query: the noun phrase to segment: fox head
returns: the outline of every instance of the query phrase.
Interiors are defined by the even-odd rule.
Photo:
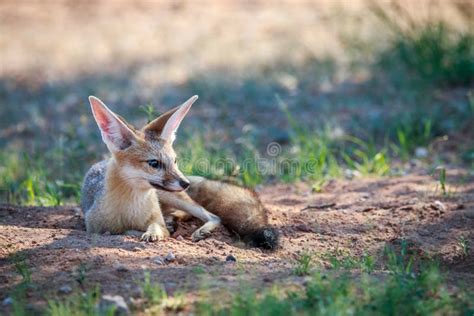
[[[104,141],[119,167],[118,171],[123,179],[137,188],[149,189],[151,187],[168,191],[183,191],[189,186],[189,182],[178,168],[175,152],[172,145],[175,139],[175,134],[181,122],[198,96],[194,96],[181,105],[163,114],[139,130],[136,129],[122,118],[113,112],[101,101],[97,97],[90,96],[89,100],[94,117],[99,127]]]

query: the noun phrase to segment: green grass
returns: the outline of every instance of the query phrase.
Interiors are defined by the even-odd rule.
[[[277,145],[277,154],[264,151],[251,137],[243,137],[239,143],[232,147],[215,140],[206,138],[198,132],[182,136],[176,146],[178,154],[178,165],[185,174],[199,175],[212,179],[225,180],[249,187],[276,180],[285,182],[308,181],[313,184],[314,191],[321,192],[329,179],[347,176],[347,171],[354,175],[367,176],[383,176],[392,174],[393,162],[410,160],[418,146],[431,150],[430,143],[441,134],[439,124],[441,115],[424,117],[422,111],[413,111],[393,121],[383,136],[379,136],[383,141],[361,136],[352,136],[346,133],[335,137],[330,126],[314,129],[299,124],[286,107],[283,101],[278,99],[289,123],[290,142],[286,145]],[[16,204],[52,206],[70,202],[78,202],[82,175],[90,167],[86,164],[91,159],[81,153],[81,145],[77,144],[66,154],[59,148],[53,148],[42,154],[29,155],[12,152],[1,152],[0,157],[3,162],[0,168],[0,196],[7,202]],[[151,107],[147,107],[147,113],[151,111]]]
[[[230,148],[218,143],[205,140],[204,136],[183,137],[184,141],[177,145],[179,167],[186,174],[199,175],[212,179],[227,180],[250,188],[273,179],[288,182],[307,180],[313,183],[316,191],[321,191],[327,179],[344,176],[346,168],[355,171],[362,175],[376,175],[381,176],[389,174],[391,170],[390,153],[388,146],[379,146],[373,142],[346,135],[337,139],[331,138],[329,129],[313,131],[293,123],[293,118],[287,113],[291,128],[291,140],[290,145],[279,147],[276,155],[263,154],[252,141],[247,139],[234,148]],[[56,206],[71,201],[78,202],[82,176],[78,170],[86,170],[88,166],[82,160],[82,167],[71,173],[57,171],[56,167],[49,163],[48,155],[58,160],[59,164],[69,162],[68,157],[57,156],[53,153],[48,152],[44,155],[21,155],[14,153],[0,153],[3,163],[0,169],[0,194],[8,203],[27,205]],[[402,149],[408,156],[410,149]],[[72,152],[70,156],[75,157],[80,154]]]
[[[45,314],[51,316],[99,316],[110,316],[115,315],[115,306],[110,306],[102,308],[99,303],[101,295],[99,287],[97,285],[93,290],[73,295],[63,300],[49,300],[47,309]]]
[[[466,258],[468,256],[471,249],[471,246],[469,241],[465,236],[461,236],[457,238],[457,244],[460,250],[460,251],[462,258]]]
[[[143,281],[139,282],[139,284],[143,291],[143,295],[146,300],[145,304],[146,308],[145,313],[148,314],[161,314],[165,311],[179,311],[183,309],[185,302],[184,295],[178,292],[173,295],[174,296],[169,296],[162,285],[155,283],[151,280],[151,275],[149,271],[145,271]],[[139,309],[143,307],[138,306]]]
[[[460,288],[448,290],[445,284],[443,273],[433,261],[419,261],[414,264],[416,258],[411,256],[406,243],[402,242],[401,247],[396,249],[390,246],[386,246],[382,256],[376,260],[373,256],[365,254],[360,257],[351,257],[349,253],[339,250],[322,257],[333,266],[330,270],[311,264],[314,256],[307,253],[302,254],[296,262],[294,273],[299,276],[307,276],[303,284],[296,285],[289,283],[272,285],[273,287],[257,291],[244,285],[237,293],[229,293],[227,300],[213,301],[216,299],[202,294],[194,305],[196,315],[471,315],[474,311],[474,303],[469,299],[473,294]],[[67,297],[49,299],[47,306],[41,313],[52,316],[79,315],[114,315],[114,308],[100,309],[100,289],[97,285],[93,290],[76,292]],[[189,306],[184,295],[179,293],[169,296],[161,285],[152,282],[150,272],[145,272],[142,280],[138,282],[143,292],[144,303],[131,307],[134,312],[142,311],[146,314],[161,314],[165,312],[178,312]],[[15,291],[12,309],[14,315],[25,315],[29,313],[25,305],[26,291],[35,287],[31,281],[31,273],[23,257],[14,257],[13,261],[22,280]]]
[[[205,302],[200,304],[198,314],[209,315],[358,315],[468,315],[474,311],[474,305],[469,299],[470,293],[460,291],[454,294],[449,292],[445,286],[442,272],[432,263],[427,264],[418,270],[413,270],[412,258],[407,257],[405,253],[398,253],[387,247],[386,254],[388,260],[386,266],[382,269],[387,272],[367,274],[374,271],[373,257],[365,256],[361,260],[353,259],[349,262],[347,257],[337,259],[339,272],[335,273],[328,271],[316,271],[300,290],[273,289],[258,293],[254,291],[244,291],[235,297],[228,306],[220,307]],[[354,275],[350,270],[362,266],[368,267],[358,274]]]
[[[473,311],[466,295],[460,297],[449,294],[442,283],[442,277],[439,271],[434,268],[429,268],[413,276],[389,274],[384,282],[362,275],[359,280],[354,280],[348,272],[338,276],[325,273],[316,273],[304,287],[302,291],[289,292],[285,294],[276,294],[268,291],[260,295],[254,292],[237,296],[228,308],[216,309],[208,305],[201,306],[200,314],[207,315],[345,315],[449,315],[468,314]]]
[[[167,296],[166,292],[162,286],[158,284],[154,284],[151,280],[151,275],[149,271],[145,271],[144,274],[144,278],[142,282],[140,283],[141,287],[143,290],[144,297],[147,299],[147,303],[149,306],[154,305],[159,305]]]
[[[363,140],[353,137],[348,137],[348,140],[357,146],[350,148],[349,153],[342,153],[343,157],[349,168],[358,172],[363,175],[372,175],[383,176],[390,173],[391,165],[387,153],[389,149],[385,148],[377,149],[377,146],[371,142],[364,142]]]
[[[0,158],[3,162],[0,168],[0,196],[5,201],[12,204],[50,206],[62,205],[66,198],[78,201],[79,195],[80,185],[77,178],[72,180],[74,182],[66,182],[55,175],[54,171],[44,158],[39,155],[22,155],[15,153],[0,153]],[[69,175],[64,178],[71,178]]]
[[[11,255],[10,259],[14,265],[17,273],[21,276],[21,280],[15,287],[13,291],[10,295],[12,299],[12,313],[16,316],[20,316],[27,315],[26,303],[27,299],[27,292],[35,288],[32,282],[31,275],[31,271],[29,267],[27,262],[27,258],[22,254],[16,254],[12,256]]]
[[[432,125],[433,123],[431,118],[424,118],[420,115],[414,115],[400,121],[400,122],[396,128],[396,134],[398,145],[394,148],[400,158],[405,161],[409,160],[413,155],[414,152],[417,147],[427,147],[433,139],[434,137],[432,130]]]
[[[294,273],[298,276],[302,276],[309,275],[312,264],[313,256],[309,253],[303,253],[298,257],[297,262],[297,263],[294,269]]]
[[[443,195],[446,196],[448,193],[446,185],[446,168],[442,167],[439,167],[436,169],[439,173],[439,180],[438,178],[440,188]]]
[[[416,84],[445,87],[450,86],[466,86],[474,82],[474,33],[472,27],[464,31],[458,30],[441,19],[433,17],[416,21],[398,5],[394,4],[390,6],[379,5],[374,1],[372,5],[372,11],[392,34],[389,44],[378,58],[377,65],[392,77],[394,82],[399,86],[410,84]]]
[[[178,165],[181,171],[186,174],[196,175],[206,177],[212,179],[219,179],[232,177],[237,175],[238,166],[233,152],[222,147],[218,146],[209,146],[202,135],[197,134],[186,138],[186,142],[177,145],[178,161]]]
[[[336,249],[334,252],[325,254],[323,256],[330,264],[332,269],[359,269],[364,272],[369,273],[374,271],[376,261],[374,256],[365,253],[360,257],[355,257],[345,252],[341,249]]]

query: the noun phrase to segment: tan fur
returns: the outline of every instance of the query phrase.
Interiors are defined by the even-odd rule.
[[[89,98],[94,116],[102,133],[102,137],[112,154],[105,167],[100,163],[93,166],[86,176],[82,189],[82,203],[85,214],[86,229],[91,232],[102,233],[108,231],[112,233],[122,233],[127,230],[136,230],[145,231],[142,240],[152,241],[161,239],[169,235],[162,215],[159,198],[166,209],[179,209],[199,218],[206,223],[193,233],[193,239],[198,240],[206,237],[216,227],[220,224],[220,219],[197,204],[182,191],[188,183],[176,164],[176,155],[172,146],[175,132],[181,121],[198,96],[194,96],[182,105],[167,112],[150,123],[140,130],[136,129],[105,106],[101,101],[94,97]],[[151,160],[160,161],[160,166],[153,167],[147,162]]]
[[[89,232],[103,233],[107,231],[111,233],[122,233],[128,230],[132,230],[147,231],[148,235],[144,236],[150,239],[161,239],[169,235],[165,225],[158,200],[154,189],[145,187],[141,188],[129,183],[120,173],[120,163],[113,158],[111,158],[108,163],[105,179],[105,194],[103,199],[99,201],[96,207],[97,211],[86,214],[86,227]]]

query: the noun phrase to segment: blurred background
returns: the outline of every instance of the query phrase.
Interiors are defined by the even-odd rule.
[[[437,168],[465,168],[474,171],[474,3],[470,1],[367,1],[363,0],[265,1],[32,1],[2,0],[0,8],[0,201],[9,203],[52,205],[78,200],[81,180],[89,166],[107,154],[86,99],[90,95],[98,96],[112,109],[139,127],[162,112],[181,103],[194,94],[201,96],[181,127],[175,146],[180,155],[180,167],[186,172],[232,181],[251,187],[278,181],[311,181],[315,190],[322,190],[325,182],[334,177],[347,177],[398,175],[413,172],[432,172]]]

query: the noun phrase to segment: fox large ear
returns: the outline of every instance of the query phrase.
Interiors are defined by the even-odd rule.
[[[114,113],[100,100],[94,96],[90,96],[89,100],[94,117],[100,129],[103,140],[111,152],[116,152],[120,150],[123,150],[131,146],[136,137],[134,132],[123,119],[121,119]]]
[[[173,143],[175,139],[175,134],[177,129],[194,102],[198,99],[197,94],[189,99],[183,104],[168,111],[157,118],[145,126],[143,129],[146,135],[153,137],[162,139],[169,142]]]

